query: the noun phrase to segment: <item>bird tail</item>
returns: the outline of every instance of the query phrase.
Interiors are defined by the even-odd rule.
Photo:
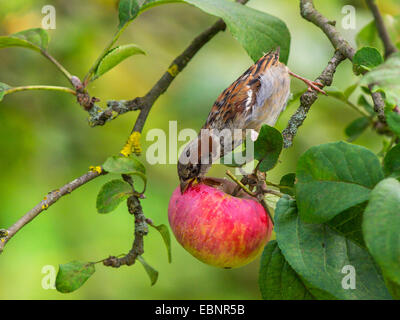
[[[264,55],[260,60],[264,58],[271,57],[269,56],[273,57],[273,59],[277,61],[279,60],[280,52],[280,46],[277,46],[276,49],[273,49],[266,53]]]
[[[270,51],[260,58],[255,64],[255,66],[256,66],[254,75],[256,75],[263,72],[269,68],[269,67],[277,65],[279,61],[280,50],[280,46],[275,49]]]

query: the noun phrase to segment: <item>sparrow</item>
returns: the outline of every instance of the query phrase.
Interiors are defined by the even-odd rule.
[[[178,166],[178,174],[182,194],[193,181],[201,181],[215,160],[226,155],[242,143],[246,136],[246,130],[251,129],[258,133],[263,124],[274,125],[281,113],[285,108],[290,95],[290,75],[295,77],[305,82],[310,90],[314,90],[326,94],[321,88],[322,84],[306,79],[291,72],[286,65],[279,61],[279,48],[264,55],[225,90],[221,93],[213,105],[205,123],[197,138],[188,143],[179,157]],[[226,141],[221,133],[228,130],[231,134],[231,141]],[[238,136],[236,128],[241,130]]]

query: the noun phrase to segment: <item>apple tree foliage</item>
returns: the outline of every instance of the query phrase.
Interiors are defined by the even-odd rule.
[[[296,172],[283,176],[279,188],[284,194],[277,203],[274,216],[276,240],[269,242],[262,255],[259,276],[259,285],[263,299],[400,299],[400,143],[400,111],[398,106],[400,101],[400,53],[393,53],[385,62],[382,56],[382,47],[374,48],[372,39],[368,42],[367,33],[375,32],[373,23],[366,26],[357,37],[357,42],[364,44],[356,53],[353,60],[353,72],[360,77],[360,81],[343,92],[332,87],[328,92],[334,98],[347,102],[358,85],[363,90],[358,99],[357,107],[364,110],[365,116],[355,120],[346,127],[345,132],[351,142],[377,123],[373,106],[367,96],[372,92],[381,92],[385,102],[386,128],[378,133],[385,135],[391,141],[385,143],[381,152],[375,154],[368,148],[342,141],[313,146],[298,159]]]
[[[267,51],[280,47],[282,62],[286,63],[289,55],[290,41],[290,33],[284,22],[280,19],[271,15],[229,0],[120,0],[118,8],[119,22],[111,42],[94,64],[84,80],[85,84],[96,80],[129,57],[139,54],[145,54],[144,50],[135,44],[115,45],[121,34],[135,18],[143,12],[159,5],[171,3],[184,3],[194,6],[206,13],[223,19],[233,37],[240,43],[251,58],[256,61]],[[101,167],[107,173],[122,176],[122,179],[114,179],[106,183],[99,192],[96,203],[97,211],[102,214],[107,214],[114,210],[124,201],[133,196],[142,197],[146,189],[147,180],[145,166],[133,155],[126,156],[119,155],[108,158]],[[61,292],[66,293],[74,291],[84,284],[95,272],[97,262],[90,262],[74,261],[60,266],[56,281],[56,288]],[[10,47],[21,47],[36,51],[47,57],[49,40],[47,32],[38,28],[23,31],[6,36],[0,36],[0,49]],[[65,88],[45,86],[15,87],[0,82],[0,101],[9,94],[23,90],[57,90],[71,93],[71,90]],[[154,225],[150,220],[148,224],[160,233],[167,248],[169,262],[171,262],[170,235],[166,225]],[[149,276],[152,286],[157,281],[158,272],[146,262],[142,256],[138,256],[138,260],[142,263]],[[263,169],[271,169],[280,152],[275,152],[274,158],[265,160],[262,164]],[[139,191],[135,190],[130,182],[135,176],[135,182],[139,180],[143,181],[143,190]],[[72,76],[63,68],[63,73],[71,80]],[[274,138],[282,139],[278,131]],[[63,66],[58,66],[61,70]]]
[[[278,186],[283,195],[277,203],[274,216],[276,239],[268,243],[262,255],[259,273],[259,286],[263,299],[400,299],[400,108],[400,54],[396,53],[384,60],[375,25],[372,21],[355,37],[359,48],[353,59],[353,72],[360,77],[360,81],[343,91],[332,87],[327,90],[332,99],[338,99],[346,103],[355,105],[348,100],[358,86],[362,89],[355,107],[362,111],[363,116],[348,124],[345,130],[349,142],[334,142],[312,147],[298,159],[296,171],[283,176]],[[288,62],[290,43],[290,33],[284,22],[279,18],[229,0],[119,0],[119,21],[111,46],[105,50],[93,67],[87,80],[94,81],[129,57],[146,52],[135,44],[127,44],[113,47],[119,36],[137,16],[155,6],[170,3],[187,3],[209,14],[223,19],[230,33],[241,45],[255,62],[263,53],[280,46],[281,52],[281,62]],[[147,182],[145,166],[133,155],[127,157],[117,156],[109,157],[101,167],[109,173],[139,178],[143,183],[143,191],[138,193],[125,179],[114,179],[106,183],[99,192],[96,205],[99,213],[106,214],[117,208],[120,203],[135,194],[143,194]],[[283,139],[280,131],[264,125],[255,144],[255,160],[259,162],[258,170],[267,172],[276,166],[283,147]],[[76,261],[60,265],[56,283],[58,291],[65,293],[74,291],[84,284],[95,272],[95,263]],[[0,37],[0,49],[10,47],[20,47],[46,54],[48,47],[48,36],[45,30],[36,28]],[[391,138],[378,155],[365,148],[351,143],[369,128],[374,128],[377,132]],[[381,93],[384,98],[386,123],[384,128],[375,128],[377,121],[370,95],[371,91]],[[167,226],[151,224],[162,236],[167,248],[169,261],[171,261],[170,236]],[[142,263],[153,285],[157,281],[158,272],[139,255],[138,260]],[[12,86],[0,82],[0,101],[8,94],[15,92]],[[354,276],[353,281],[345,276]],[[355,282],[349,287],[348,282]]]

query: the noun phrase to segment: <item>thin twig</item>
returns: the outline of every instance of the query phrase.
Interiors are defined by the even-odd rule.
[[[243,183],[239,180],[228,170],[227,169],[226,173],[240,188],[248,194],[253,197],[256,197],[257,195],[257,194],[248,189]]]
[[[59,189],[53,191],[46,195],[43,200],[19,219],[16,223],[6,230],[8,235],[0,240],[0,253],[3,251],[4,247],[9,240],[20,230],[27,224],[35,218],[42,212],[48,209],[52,205],[57,202],[60,198],[68,194],[90,181],[105,173],[99,169],[97,170],[89,171],[89,172],[76,179],[65,185]]]
[[[326,85],[330,85],[333,80],[333,75],[338,65],[347,58],[347,59],[352,60],[356,50],[345,40],[337,30],[333,23],[316,10],[313,3],[313,0],[300,0],[300,11],[303,18],[314,24],[322,30],[331,42],[336,51],[334,55],[329,62],[328,66],[324,70],[319,78],[324,77],[326,82],[322,84]],[[306,92],[301,97],[300,101],[301,103],[295,114],[291,117],[287,126],[283,132],[285,149],[291,146],[298,129],[303,123],[311,106],[317,100],[317,94],[314,92]],[[385,105],[380,93],[376,92],[371,94],[374,102],[374,108],[380,122],[385,123],[384,107]]]
[[[266,184],[277,188],[285,187],[287,186],[282,186],[274,183],[267,180],[265,180]]]
[[[326,35],[331,42],[334,48],[339,51],[347,58],[352,61],[355,53],[355,49],[343,38],[331,22],[326,18],[319,13],[315,8],[312,0],[300,0],[300,4],[301,12],[302,16],[307,20],[313,23],[321,29]],[[382,95],[378,92],[372,92],[371,94],[374,104],[374,109],[377,114],[379,121],[383,123],[386,123],[384,112],[385,103],[382,98]],[[369,86],[370,90],[373,87]]]
[[[220,18],[216,23],[194,39],[187,49],[178,57],[174,61],[169,69],[153,87],[145,97],[147,99],[137,98],[127,102],[129,104],[137,104],[141,112],[135,123],[133,131],[141,132],[151,108],[154,103],[161,94],[165,92],[180,71],[185,67],[198,51],[220,31],[225,30],[225,23]],[[91,171],[59,189],[50,193],[47,197],[47,200],[42,201],[22,217],[11,227],[7,230],[3,230],[0,234],[1,238],[0,245],[0,254],[7,242],[24,226],[57,201],[64,195],[69,193],[86,183],[96,178],[102,174],[106,174],[106,172],[100,172]],[[99,122],[92,125],[100,125],[105,123],[112,115],[107,116],[107,113]],[[56,60],[49,55],[45,55],[54,63],[63,68]],[[64,69],[63,73],[68,77],[71,75]],[[239,0],[238,2],[244,4],[249,0]],[[92,120],[96,120],[92,114]],[[75,78],[71,76],[70,80]],[[8,236],[3,237],[5,234]]]
[[[350,100],[344,100],[346,101],[340,100],[356,111],[365,117],[369,118],[371,122],[373,120],[373,116],[371,115],[370,114],[351,102]]]
[[[270,189],[264,189],[262,190],[264,194],[270,194],[274,195],[278,197],[283,197],[284,194],[278,191]]]
[[[377,28],[378,33],[383,43],[384,47],[384,55],[386,59],[392,54],[398,51],[397,47],[394,44],[391,40],[378,7],[374,0],[366,0],[368,6],[372,13],[374,17],[375,24]],[[371,94],[374,104],[374,111],[377,113],[379,121],[386,124],[386,120],[384,112],[384,108],[385,104],[381,94],[377,92],[372,92],[373,86],[371,84],[368,86],[372,93]]]
[[[226,26],[223,20],[218,20],[215,24],[203,32],[193,40],[191,44],[173,61],[168,69],[156,84],[143,98],[143,104],[139,115],[132,131],[141,132],[145,122],[154,103],[168,88],[177,75],[182,71],[198,51],[220,31],[225,30]]]
[[[128,199],[127,203],[129,212],[135,217],[135,223],[134,240],[131,249],[128,254],[120,258],[114,256],[110,256],[102,262],[106,266],[117,268],[123,265],[129,266],[135,264],[136,258],[144,253],[144,238],[148,233],[148,226],[146,220],[146,218],[143,213],[142,207],[138,198],[133,196]]]
[[[41,50],[41,54],[49,60],[61,71],[71,84],[73,84],[72,79],[72,75],[66,70],[64,66],[63,66],[52,56],[46,51],[45,50]]]
[[[366,0],[366,2],[374,17],[374,18],[378,33],[383,43],[384,47],[384,54],[385,58],[387,58],[392,54],[398,51],[397,47],[394,44],[391,40],[391,39],[386,28],[381,14],[378,7],[375,2],[374,0]]]
[[[123,33],[130,23],[131,22],[127,22],[124,26],[115,33],[112,39],[108,44],[103,50],[96,60],[94,64],[91,67],[86,75],[83,80],[83,86],[86,87],[90,80],[93,74],[106,54],[109,52],[112,47],[117,41],[121,35]]]
[[[76,95],[76,91],[72,89],[65,87],[56,86],[38,85],[30,85],[32,86],[27,86],[13,87],[4,91],[5,95],[17,92],[35,90],[37,90],[58,91],[73,94],[71,95]]]
[[[117,117],[127,112],[139,110],[140,111],[132,132],[141,132],[143,128],[152,107],[156,101],[169,87],[178,74],[183,70],[196,53],[218,33],[226,29],[226,25],[222,19],[218,19],[213,25],[197,36],[185,50],[172,62],[167,70],[153,87],[149,91],[144,97],[138,97],[134,99],[126,101],[108,101],[108,108],[103,111],[92,116],[89,120],[92,126],[104,125],[107,122],[113,120]],[[238,3],[245,4],[249,1],[247,0],[237,0]]]
[[[372,92],[374,86],[373,84],[369,84],[368,87],[371,92],[371,96],[373,101],[374,106],[374,110],[380,122],[381,122],[384,124],[386,123],[386,119],[384,110],[385,106],[385,103],[380,92]]]
[[[213,25],[197,36],[187,48],[172,62],[167,70],[157,82],[144,97],[138,97],[134,99],[126,101],[109,101],[107,109],[91,118],[90,122],[92,126],[104,125],[107,122],[114,119],[118,116],[131,111],[140,110],[140,113],[137,119],[133,130],[131,131],[141,132],[144,126],[146,120],[153,105],[156,101],[169,87],[178,74],[185,68],[188,63],[202,47],[216,35],[220,31],[225,30],[226,26],[224,22],[220,19]]]
[[[311,22],[320,28],[326,35],[336,50],[340,51],[343,55],[351,60],[355,53],[355,50],[351,46],[341,35],[337,30],[332,22],[325,17],[314,8],[313,0],[300,0],[300,11],[303,18]]]
[[[273,190],[261,189],[260,188],[260,192],[253,192],[249,189],[238,179],[228,170],[227,169],[226,173],[237,185],[239,189],[238,190],[242,189],[245,192],[256,199],[264,208],[273,225],[274,225],[274,221],[273,217],[270,212],[270,210],[264,199],[264,194],[267,193],[273,194],[281,197],[284,195],[279,192]],[[234,195],[238,192],[236,190],[235,188]],[[261,182],[264,183],[264,181]]]
[[[299,127],[301,126],[306,118],[309,111],[313,103],[317,100],[318,96],[317,92],[313,91],[307,91],[301,96],[300,101],[300,105],[296,111],[292,116],[289,121],[287,127],[283,130],[282,134],[284,139],[284,147],[289,148],[292,144]],[[339,51],[336,51],[326,67],[321,74],[315,81],[323,84],[323,86],[330,86],[333,80],[334,74],[338,65],[347,58]]]

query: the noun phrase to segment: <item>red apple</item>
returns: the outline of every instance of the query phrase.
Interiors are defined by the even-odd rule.
[[[233,191],[234,184],[224,179],[223,183],[225,191],[201,183],[190,186],[182,195],[179,187],[175,189],[170,200],[168,210],[170,226],[178,242],[192,255],[203,262],[214,266],[227,268],[240,267],[252,261],[259,255],[270,238],[272,229],[271,221],[262,205],[255,199],[243,193],[238,198],[225,192],[229,189]]]

